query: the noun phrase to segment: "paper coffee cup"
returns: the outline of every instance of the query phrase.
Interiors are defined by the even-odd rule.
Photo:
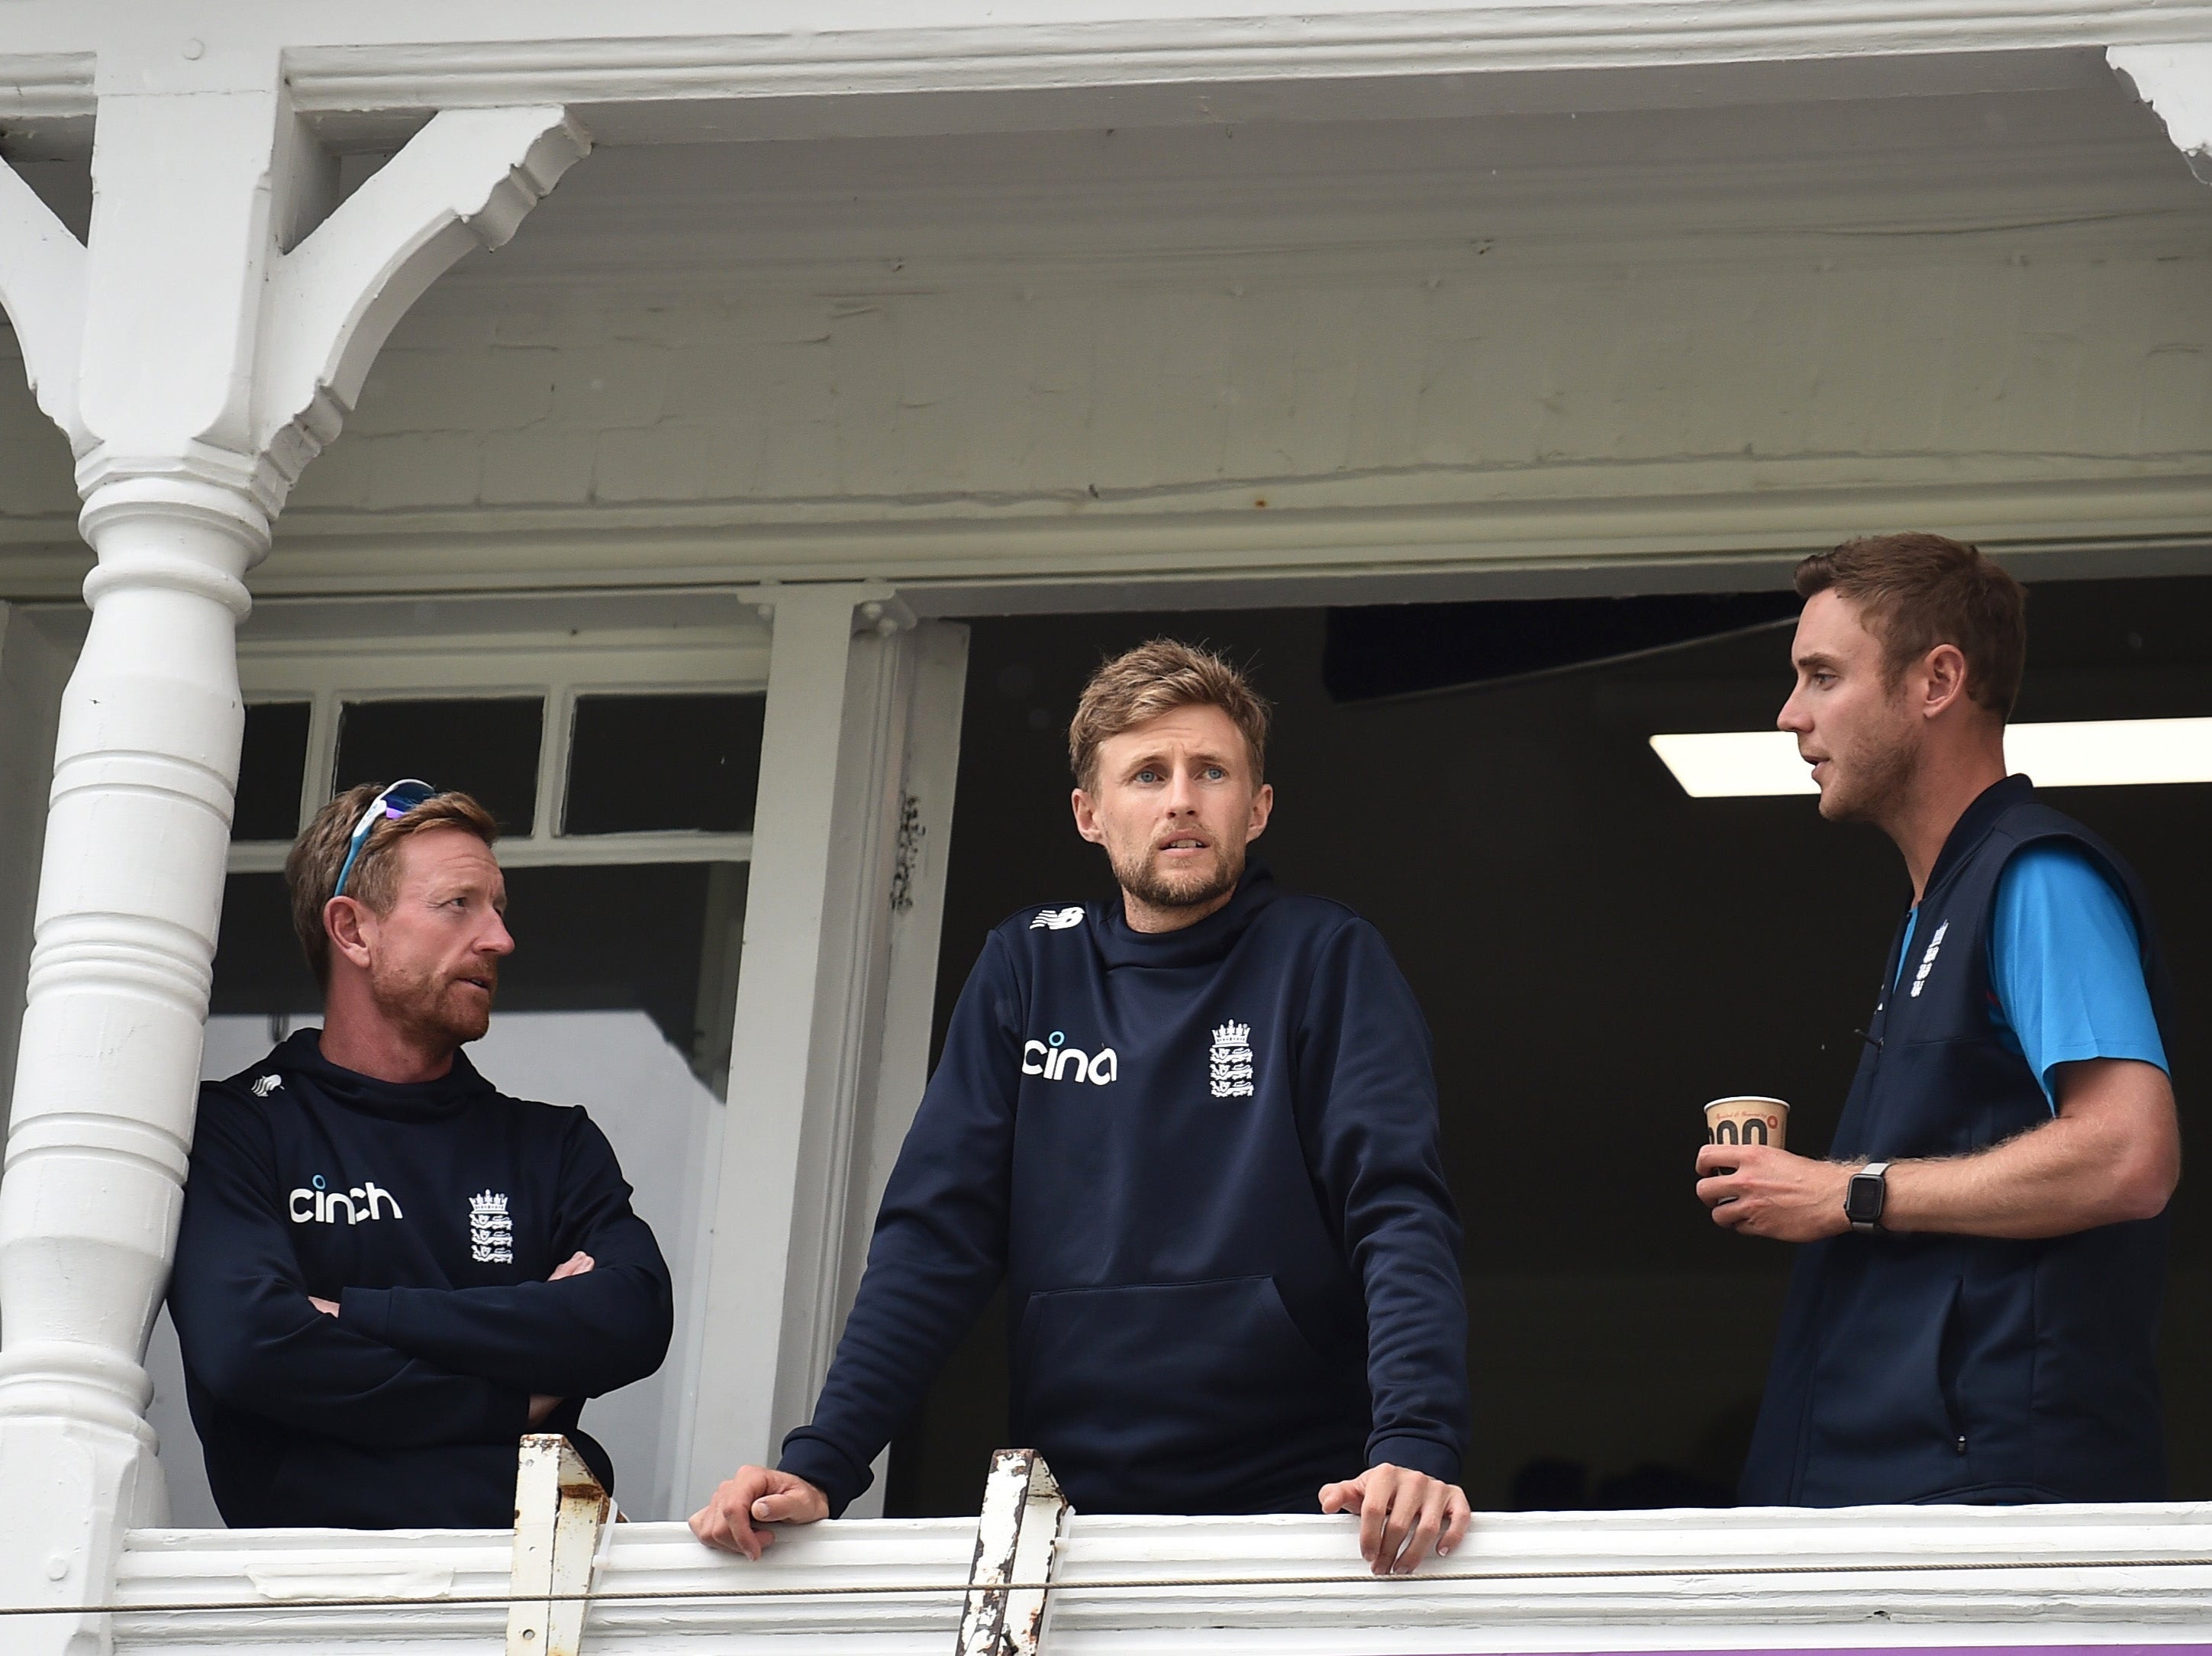
[[[1709,1142],[1724,1144],[1754,1143],[1784,1148],[1790,1105],[1780,1099],[1753,1096],[1734,1096],[1714,1100],[1705,1106]]]

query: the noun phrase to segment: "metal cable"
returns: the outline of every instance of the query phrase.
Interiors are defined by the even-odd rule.
[[[1370,1586],[1399,1588],[1410,1582],[1481,1581],[1505,1582],[1987,1572],[2012,1570],[2212,1568],[2212,1556],[2067,1560],[1989,1560],[1787,1565],[1684,1566],[1567,1570],[1434,1572],[1406,1577],[1370,1574],[1129,1578],[1093,1581],[988,1584],[945,1582],[660,1589],[516,1595],[507,1593],[428,1597],[364,1596],[316,1599],[258,1598],[250,1600],[85,1604],[63,1606],[0,1605],[0,1616],[38,1615],[138,1615],[359,1609],[442,1608],[582,1602],[586,1604],[854,1597],[964,1595],[972,1590],[1000,1592],[1096,1592],[1114,1591]]]

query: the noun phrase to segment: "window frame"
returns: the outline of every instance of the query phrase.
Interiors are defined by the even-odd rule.
[[[576,699],[580,694],[765,694],[769,642],[765,625],[684,628],[699,636],[670,642],[669,630],[612,630],[602,634],[569,629],[398,638],[372,635],[262,642],[241,637],[239,664],[242,697],[246,705],[307,702],[309,718],[298,824],[302,828],[331,795],[343,704],[374,701],[538,697],[544,700],[532,831],[501,837],[497,852],[503,865],[518,868],[681,862],[750,862],[752,833],[671,830],[572,836],[559,831],[566,800]],[[232,841],[227,865],[230,873],[279,872],[291,841]]]

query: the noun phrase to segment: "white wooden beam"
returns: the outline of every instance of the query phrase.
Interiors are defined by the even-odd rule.
[[[1826,0],[1820,5],[1677,4],[1667,0],[1377,5],[1347,0],[1290,9],[1146,3],[1009,7],[981,0],[888,10],[863,0],[769,0],[744,9],[742,28],[716,0],[646,0],[619,9],[586,0],[460,8],[437,0],[393,0],[368,9],[345,0],[295,0],[283,8],[230,8],[215,49],[238,43],[283,55],[303,107],[326,124],[359,127],[400,112],[551,102],[594,106],[625,138],[651,134],[653,112],[702,111],[686,136],[707,139],[880,129],[898,102],[929,102],[930,114],[902,130],[940,131],[1054,122],[1056,110],[1082,110],[1087,121],[1249,119],[1281,113],[1280,101],[1237,100],[1234,89],[1423,82],[1486,99],[1508,79],[1560,74],[1595,76],[1570,95],[1531,90],[1547,107],[1601,109],[1610,87],[1633,100],[1685,68],[1700,72],[1667,94],[1686,104],[1772,94],[1772,82],[1750,79],[1743,94],[1705,70],[1741,64],[1866,66],[1863,84],[1895,90],[1968,90],[2048,72],[2025,59],[2124,44],[2212,40],[2212,6],[2203,0],[2083,0],[2082,4],[2003,4],[1987,0]],[[0,52],[0,123],[80,121],[90,107],[88,65],[94,49],[144,39],[172,51],[181,27],[154,7],[68,0],[11,0],[7,52]]]
[[[783,1433],[808,1418],[848,1300],[848,1252],[866,1236],[856,1195],[872,1154],[866,1114],[878,1082],[895,917],[890,907],[917,646],[884,589],[841,584],[777,588],[761,770],[720,1169],[697,1373],[686,1384],[697,1398],[682,1458],[686,1500],[699,1501],[743,1462],[773,1463]]]
[[[904,767],[894,833],[894,863],[888,892],[889,934],[879,1056],[860,1101],[832,1337],[856,1296],[881,1198],[927,1082],[957,779],[967,661],[968,629],[961,624],[936,620],[918,624],[908,642],[914,662]],[[848,1517],[881,1516],[888,1457],[878,1457],[876,1482],[848,1507]]]
[[[83,325],[87,249],[6,161],[0,159],[0,310],[4,310],[18,337],[27,377],[43,411],[77,445],[82,436],[75,404]]]

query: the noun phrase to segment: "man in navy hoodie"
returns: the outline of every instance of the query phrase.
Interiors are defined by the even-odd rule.
[[[505,1527],[512,1524],[517,1440],[526,1431],[564,1432],[611,1488],[610,1458],[576,1427],[584,1400],[652,1374],[663,1359],[673,1324],[670,1275],[606,1141],[581,1110],[507,1099],[479,1076],[459,1048],[485,1033],[501,959],[512,951],[492,819],[474,800],[411,782],[352,788],[320,811],[286,861],[295,928],[326,993],[323,1028],[297,1032],[249,1070],[203,1087],[169,1300],[212,1492],[232,1526]]]
[[[1897,843],[1913,889],[1885,965],[1855,1080],[1826,1160],[1762,1145],[1708,1145],[1699,1153],[1698,1192],[1720,1226],[1802,1245],[1740,1494],[1747,1505],[2156,1501],[2166,1485],[2154,1349],[2166,1247],[2163,1215],[2179,1174],[2179,1135],[2166,1065],[2165,977],[2142,892],[2119,854],[2005,771],[2004,728],[2023,674],[2024,595],[2009,575],[1972,547],[1930,534],[1899,534],[1850,543],[1802,563],[1796,589],[1807,600],[1792,647],[1797,684],[1778,718],[1811,766],[1824,818],[1872,822]]]
[[[1099,1513],[1353,1512],[1375,1573],[1404,1572],[1458,1543],[1469,1514],[1457,1481],[1469,1416],[1457,1220],[1442,1170],[1428,1032],[1419,1007],[1376,930],[1342,905],[1285,892],[1246,857],[1273,807],[1263,770],[1267,709],[1234,667],[1206,651],[1158,640],[1103,667],[1085,692],[1070,732],[1077,831],[1107,851],[1119,900],[1025,909],[994,931],[954,1012],[945,1045],[889,1186],[856,1303],[811,1423],[787,1437],[780,1468],[743,1467],[691,1520],[702,1541],[758,1558],[774,1521],[809,1521],[840,1511],[870,1482],[870,1462],[921,1402],[941,1364],[1003,1280],[1010,1300],[1014,1435],[1042,1451],[1078,1509]]]

